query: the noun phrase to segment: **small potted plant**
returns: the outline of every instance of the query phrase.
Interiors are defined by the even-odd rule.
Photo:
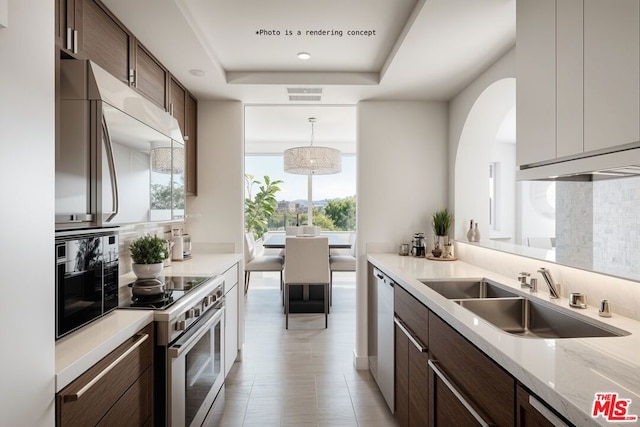
[[[168,257],[168,253],[165,240],[156,236],[152,236],[148,234],[135,240],[130,246],[131,257],[133,262],[132,269],[135,275],[139,278],[155,278],[161,273],[163,266],[164,260]]]
[[[452,216],[446,208],[445,209],[437,211],[432,214],[432,227],[434,232],[435,240],[434,250],[432,251],[433,257],[440,257],[442,254],[442,250],[441,245],[448,245],[448,234],[453,220]]]

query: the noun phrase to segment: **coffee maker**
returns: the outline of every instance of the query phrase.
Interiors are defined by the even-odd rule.
[[[418,257],[425,257],[426,252],[424,236],[424,233],[420,232],[421,233],[415,233],[412,240],[412,248],[411,252],[413,256]]]

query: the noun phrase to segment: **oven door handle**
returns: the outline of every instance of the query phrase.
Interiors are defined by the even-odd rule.
[[[209,318],[202,318],[197,322],[198,324],[193,325],[191,330],[181,337],[172,345],[168,348],[168,353],[171,358],[177,358],[186,351],[190,350],[193,345],[194,345],[208,332],[212,325],[219,321],[224,314],[224,306],[217,310],[211,310],[210,313]],[[205,322],[201,325],[198,325],[203,322]]]

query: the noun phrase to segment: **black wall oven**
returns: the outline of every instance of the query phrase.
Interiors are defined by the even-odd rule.
[[[100,317],[118,307],[118,236],[117,231],[106,231],[102,229],[97,231],[71,232],[57,233],[55,241],[55,256],[56,262],[55,285],[55,337],[58,339]]]

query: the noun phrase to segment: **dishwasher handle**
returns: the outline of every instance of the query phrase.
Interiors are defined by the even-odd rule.
[[[374,269],[374,272],[373,272],[376,277],[376,278],[392,287],[394,286],[394,281],[392,280],[387,276],[383,273],[377,269]]]

